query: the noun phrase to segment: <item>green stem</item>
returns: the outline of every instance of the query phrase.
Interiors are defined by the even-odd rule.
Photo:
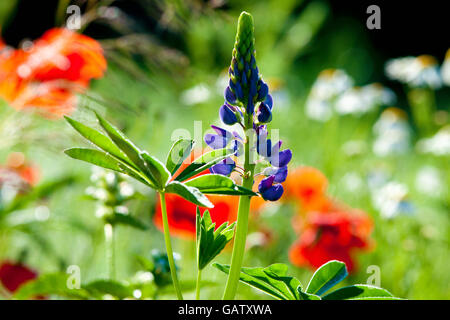
[[[232,255],[230,270],[223,298],[225,300],[230,300],[234,299],[238,285],[240,276],[240,272],[242,265],[244,256],[248,225],[251,197],[249,196],[240,196],[237,218],[237,222]],[[254,176],[254,165],[250,159],[250,138],[247,131],[246,133],[246,141],[244,145],[244,150],[245,158],[244,167],[243,188],[252,189]],[[246,116],[246,131],[252,128],[252,119],[250,116]]]
[[[196,290],[196,300],[199,300],[200,298],[200,290],[201,274],[202,270],[200,269],[199,268],[197,273]]]
[[[114,242],[115,233],[114,226],[108,223],[107,222],[104,226],[105,241],[106,243],[107,249],[108,272],[110,280],[114,280],[116,275],[115,258],[115,240]]]
[[[175,264],[173,256],[173,252],[171,242],[169,228],[167,213],[166,207],[165,194],[162,192],[160,192],[161,208],[162,212],[163,224],[165,244],[168,257],[171,274],[173,283],[176,293],[178,300],[183,300],[183,298],[178,280]]]

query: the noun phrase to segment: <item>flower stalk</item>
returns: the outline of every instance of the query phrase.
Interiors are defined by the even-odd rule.
[[[183,298],[177,275],[176,269],[171,242],[170,235],[168,220],[166,205],[165,196],[166,195],[162,192],[159,193],[160,197],[162,214],[164,234],[164,237],[169,264],[173,283],[176,293],[178,300],[183,300]]]
[[[111,223],[106,223],[104,226],[104,231],[106,246],[107,257],[108,267],[108,273],[110,280],[115,280],[116,276],[115,245],[115,232],[114,227]]]
[[[235,237],[232,254],[231,267],[223,298],[225,300],[230,300],[234,299],[238,286],[239,278],[244,256],[248,225],[251,197],[249,196],[240,196]],[[250,137],[247,135],[244,145],[244,166],[243,187],[250,189],[252,189],[253,184],[254,164],[251,164],[250,157]],[[248,134],[249,130],[248,127],[252,125],[252,120],[250,116],[246,116],[246,131]]]

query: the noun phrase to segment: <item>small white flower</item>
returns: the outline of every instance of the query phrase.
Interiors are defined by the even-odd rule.
[[[418,172],[416,176],[415,182],[415,186],[418,191],[424,194],[428,195],[432,197],[437,197],[441,195],[443,191],[443,185],[441,179],[441,175],[438,169],[434,167],[430,166],[423,166]]]
[[[119,185],[119,190],[120,194],[124,197],[129,197],[133,195],[135,191],[132,185],[129,183],[125,181],[121,181]]]
[[[374,191],[372,195],[372,201],[374,206],[380,213],[383,217],[389,219],[394,217],[400,214],[409,214],[413,212],[414,208],[411,203],[407,199],[408,191],[408,187],[404,184],[393,181],[386,184],[380,188]]]
[[[360,175],[356,172],[347,172],[342,178],[342,183],[345,189],[350,192],[354,192],[358,191],[360,192],[364,187],[364,182]]]
[[[390,60],[386,63],[385,70],[388,77],[394,80],[396,80],[414,87],[429,87],[436,90],[442,86],[442,81],[436,59],[434,57],[427,55],[422,55],[417,57],[412,57],[412,56],[394,59]]]
[[[306,115],[312,119],[320,121],[326,121],[330,119],[332,114],[332,104],[337,97],[348,89],[353,85],[353,79],[342,70],[329,69],[321,72],[312,87],[306,102]]]
[[[441,67],[441,74],[443,82],[448,86],[450,86],[450,49],[449,49],[446,54],[445,59],[442,66]]]
[[[373,152],[379,156],[386,156],[392,154],[399,154],[404,153],[410,149],[410,138],[411,134],[409,125],[406,119],[406,115],[402,110],[395,108],[387,108],[381,115],[378,121],[374,125],[373,130],[375,134],[376,138],[373,145]]]
[[[181,101],[187,105],[193,105],[202,103],[206,101],[210,98],[211,94],[210,89],[204,84],[200,84],[184,91],[181,95]]]
[[[321,72],[318,77],[311,90],[313,95],[317,98],[322,100],[326,100],[331,99],[344,92],[348,89],[353,85],[353,80],[345,71],[337,69],[329,69]]]
[[[395,102],[395,94],[389,89],[377,83],[373,83],[362,87],[354,87],[349,89],[340,95],[336,102],[335,107],[336,111],[341,114],[356,114],[358,115],[369,112],[382,105],[388,105]]]
[[[324,122],[329,120],[331,118],[332,114],[332,108],[330,102],[323,100],[313,98],[309,98],[306,103],[306,115],[310,118],[315,120]]]
[[[450,155],[450,126],[446,126],[439,130],[435,135],[430,138],[425,138],[420,140],[417,144],[417,148],[420,152],[425,153],[430,153],[439,156]]]

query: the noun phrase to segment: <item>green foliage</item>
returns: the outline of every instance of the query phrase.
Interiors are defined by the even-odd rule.
[[[215,223],[212,222],[210,214],[208,210],[205,210],[202,217],[199,209],[197,206],[196,227],[197,232],[196,236],[197,256],[197,266],[199,270],[203,269],[224,249],[226,245],[233,237],[234,233],[235,223],[228,225],[228,222],[225,222],[215,230]]]
[[[174,143],[169,152],[167,158],[166,163],[166,167],[172,175],[177,171],[185,159],[190,155],[195,144],[193,140],[179,139]]]
[[[197,205],[212,208],[212,204],[202,192],[213,194],[256,195],[251,191],[237,185],[230,179],[223,179],[212,176],[192,181],[188,185],[181,182],[209,168],[232,154],[232,150],[226,149],[214,150],[204,154],[198,158],[177,176],[175,181],[171,181],[172,176],[192,151],[193,141],[181,139],[175,142],[170,151],[165,165],[146,151],[141,150],[118,129],[108,122],[98,114],[96,114],[97,119],[101,126],[106,131],[107,136],[68,117],[66,119],[81,135],[103,150],[80,148],[72,148],[64,151],[70,157],[80,160],[108,169],[128,175],[152,188],[162,192],[175,193]]]
[[[185,182],[185,185],[196,188],[203,193],[210,194],[236,195],[258,196],[255,192],[237,185],[234,182],[231,178],[222,175],[216,174],[207,174],[192,179]]]
[[[176,177],[175,180],[180,181],[184,181],[189,178],[194,176],[206,170],[228,157],[235,153],[233,150],[225,148],[221,149],[217,149],[203,154],[199,157],[195,159],[192,163]]]
[[[400,298],[393,297],[391,293],[384,289],[377,287],[369,285],[356,284],[356,285],[349,286],[338,289],[328,294],[323,296],[323,300],[370,300],[371,298],[376,299],[390,300],[391,299],[398,299]]]
[[[306,293],[312,294],[321,295],[336,284],[343,280],[348,274],[345,264],[341,262],[333,260],[335,261],[330,261],[319,267],[313,275],[306,289]]]
[[[116,225],[118,224],[132,227],[143,231],[148,230],[149,227],[145,224],[139,220],[128,214],[119,213],[115,211],[112,215],[108,215],[105,219],[106,222],[111,224],[112,225]]]
[[[326,295],[324,293],[345,278],[348,274],[344,263],[334,260],[332,260],[321,266],[314,274],[310,281],[307,289],[303,291],[300,281],[293,277],[287,275],[288,266],[278,263],[265,268],[258,267],[254,268],[241,268],[240,281],[265,293],[279,300],[369,300],[377,299],[382,300],[389,300],[400,299],[394,297],[387,290],[373,286],[359,284],[341,288]],[[214,263],[213,266],[228,275],[231,266]]]

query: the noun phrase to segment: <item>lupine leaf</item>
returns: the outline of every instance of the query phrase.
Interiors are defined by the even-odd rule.
[[[312,294],[321,295],[338,283],[344,279],[348,274],[345,263],[336,260],[332,260],[319,267],[313,275],[310,281],[306,290],[306,293]]]
[[[205,210],[202,217],[199,209],[197,206],[197,216],[196,223],[197,237],[196,241],[197,245],[197,264],[199,269],[201,270],[207,266],[225,247],[228,242],[233,238],[235,223],[228,225],[228,222],[225,222],[215,230],[215,223],[212,223],[209,211]]]
[[[184,182],[188,186],[195,187],[205,194],[239,195],[256,196],[257,194],[250,190],[240,186],[237,186],[231,178],[222,175],[216,174],[206,174],[208,175],[203,175]]]
[[[183,162],[190,154],[194,145],[194,141],[185,139],[178,139],[172,146],[167,157],[166,163],[166,167],[169,172],[173,175],[179,168]]]
[[[179,195],[185,199],[197,205],[204,207],[212,208],[214,206],[205,195],[201,193],[198,189],[193,187],[189,187],[177,181],[172,181],[166,186],[165,191],[167,193],[174,193]]]
[[[127,225],[128,226],[133,227],[140,230],[147,230],[148,228],[149,227],[139,220],[128,214],[125,214],[116,212],[110,216],[106,217],[107,222],[114,225],[115,224]]]
[[[145,174],[145,176],[149,178],[155,186],[159,185],[158,181],[154,178],[141,154],[143,152],[136,146],[119,130],[96,113],[97,118],[100,124],[117,147],[121,149],[140,171]]]
[[[104,168],[109,169],[120,172],[123,172],[119,166],[119,162],[111,156],[101,151],[95,149],[79,148],[64,149],[64,153],[73,158],[87,162]]]
[[[319,300],[323,299],[321,297],[317,295],[304,292],[303,292],[301,287],[298,287],[297,289],[299,296],[299,300]]]
[[[142,152],[141,155],[145,162],[150,172],[154,179],[158,182],[158,186],[162,188],[165,186],[171,177],[170,173],[167,169],[164,164],[154,157],[150,155],[146,152]]]
[[[113,156],[117,158],[130,165],[133,165],[129,158],[111,141],[111,139],[106,136],[98,131],[83,124],[67,116],[65,118],[72,127],[77,131],[85,138],[98,147]]]
[[[352,299],[365,300],[365,299],[369,300],[373,298],[381,299],[385,298],[389,299],[391,298],[395,298],[391,293],[384,289],[369,285],[358,284],[349,286],[338,289],[322,297],[325,300],[354,300]]]
[[[125,163],[121,162],[108,154],[96,149],[78,148],[71,148],[64,151],[67,155],[75,159],[81,160],[104,168],[113,170],[118,172],[123,173],[128,175],[153,188],[156,188],[152,183],[144,178],[141,173]]]
[[[223,160],[228,157],[232,155],[234,151],[230,149],[225,148],[223,149],[219,149],[213,150],[204,154],[196,159],[174,179],[180,181],[184,181],[189,178],[198,174]]]
[[[280,300],[299,300],[300,296],[299,292],[301,289],[301,285],[298,279],[286,275],[287,269],[286,265],[277,263],[265,268],[258,267],[252,268],[241,268],[240,281]],[[225,265],[214,263],[213,266],[223,272],[228,274],[230,269],[230,265]]]

